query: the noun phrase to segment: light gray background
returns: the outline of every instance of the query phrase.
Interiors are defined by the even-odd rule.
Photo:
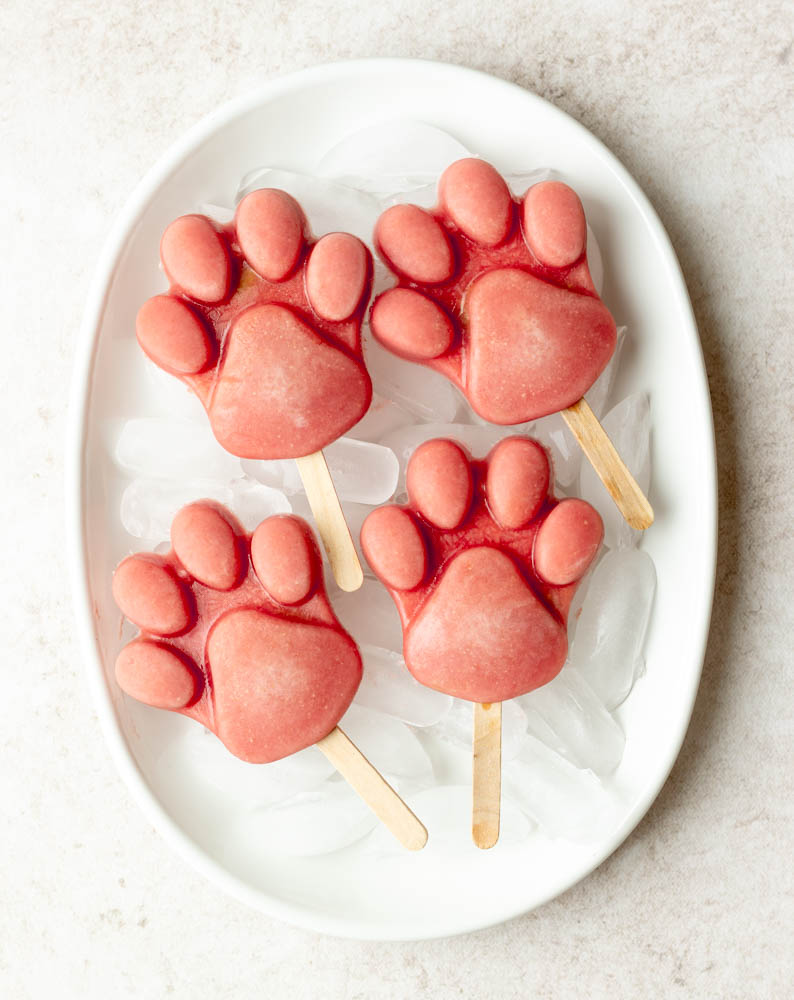
[[[6,0],[0,9],[0,285],[6,372],[0,397],[5,487],[0,495],[2,636],[0,708],[0,993],[11,1000],[27,998],[334,998],[783,997],[791,995],[794,871],[792,821],[792,510],[792,336],[793,28],[790,4],[779,2],[502,2],[251,3]],[[715,614],[702,685],[684,751],[656,804],[625,845],[590,878],[535,914],[466,938],[416,944],[362,944],[325,938],[280,925],[222,896],[179,861],[146,823],[110,763],[85,686],[65,576],[62,518],[63,438],[72,355],[90,274],[111,221],[140,176],[182,132],[217,105],[275,74],[334,59],[378,55],[426,57],[467,64],[521,83],[573,115],[613,149],[644,187],[673,239],[694,301],[710,378],[720,464],[721,534]]]

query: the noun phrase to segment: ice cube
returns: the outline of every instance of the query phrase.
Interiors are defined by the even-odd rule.
[[[127,471],[139,476],[179,481],[190,479],[217,479],[223,482],[239,477],[243,471],[239,459],[225,451],[215,439],[206,421],[174,420],[167,418],[136,418],[125,422],[116,444],[115,456],[117,464]]]
[[[522,198],[531,186],[546,180],[552,179],[554,173],[548,168],[543,167],[530,170],[513,170],[507,172],[503,175],[511,190],[517,197]]]
[[[580,768],[588,768],[599,775],[611,774],[621,761],[625,744],[625,736],[621,728],[586,681],[576,669],[567,664],[551,682],[518,699],[527,716],[529,732]]]
[[[405,488],[405,472],[410,456],[419,445],[434,438],[451,438],[461,444],[476,458],[483,458],[506,435],[505,428],[490,424],[485,425],[458,423],[425,423],[404,427],[390,433],[384,437],[382,443],[394,452],[399,462],[400,470],[396,491],[399,495]]]
[[[407,411],[390,400],[375,394],[370,407],[365,415],[352,429],[347,432],[347,437],[363,440],[378,442],[387,434],[399,428],[413,423],[414,417]]]
[[[349,631],[357,643],[381,648],[402,655],[402,628],[398,611],[387,590],[378,582],[370,578],[365,578],[361,588],[354,592],[334,592],[332,596],[333,609],[345,629]]]
[[[213,500],[230,508],[246,530],[251,531],[265,518],[274,514],[289,513],[291,509],[288,499],[280,491],[240,479],[227,485],[215,480],[190,480],[183,482],[138,478],[129,483],[122,496],[120,511],[122,523],[126,531],[134,537],[154,541],[169,538],[172,518],[185,504],[204,499]]]
[[[136,478],[127,486],[122,496],[120,508],[121,521],[126,531],[134,537],[154,542],[169,538],[171,523],[175,514],[185,505],[198,499],[210,499],[229,506],[232,500],[232,488],[214,480],[195,480],[191,482],[177,482]]]
[[[376,817],[352,788],[342,780],[329,780],[314,790],[303,792],[283,801],[261,808],[242,813],[228,827],[224,849],[229,857],[261,856],[270,853],[283,856],[307,857],[327,854],[341,849],[359,840],[373,829],[377,823]]]
[[[289,500],[280,490],[257,483],[253,483],[245,479],[238,479],[231,484],[232,494],[231,509],[246,531],[253,532],[262,520],[270,516],[291,513],[292,507]]]
[[[643,491],[647,495],[650,482],[650,465],[649,442],[650,424],[649,399],[646,393],[630,395],[614,407],[602,420],[602,425],[614,446]],[[580,496],[590,502],[600,513],[604,521],[605,543],[609,548],[637,545],[642,533],[631,528],[626,522],[589,462],[582,461],[580,475]]]
[[[604,271],[603,258],[598,244],[594,234],[589,224],[587,224],[587,234],[586,247],[588,268],[595,288],[599,296],[603,293]]]
[[[315,168],[315,173],[342,181],[356,188],[387,194],[421,183],[431,182],[434,186],[439,174],[451,163],[469,154],[465,146],[447,132],[420,121],[397,119],[358,130],[347,136],[325,153]]]
[[[395,186],[393,193],[389,196],[383,196],[383,208],[402,203],[409,203],[427,209],[432,209],[438,203],[438,177],[428,178],[424,175],[417,175],[413,177],[408,176],[397,178],[400,187]]]
[[[349,501],[342,501],[341,505],[343,514],[361,562],[362,567],[366,573],[368,568],[360,543],[360,539],[361,529],[366,518],[372,511],[372,505],[366,504],[353,503]]]
[[[581,614],[582,608],[586,600],[589,584],[600,560],[608,550],[602,549],[581,580],[577,588],[569,609],[567,633],[569,650],[571,648]]]
[[[451,708],[440,721],[428,731],[446,742],[461,749],[470,750],[472,746],[473,728],[473,703],[460,699],[454,699]],[[519,753],[527,735],[527,717],[521,706],[515,700],[502,702],[502,761],[511,760]]]
[[[642,649],[656,586],[656,573],[652,559],[643,550],[621,549],[608,552],[598,564],[590,582],[570,653],[570,660],[609,710],[613,709],[625,699],[643,666]]]
[[[373,231],[381,210],[381,204],[373,195],[352,185],[339,182],[320,176],[264,167],[253,170],[243,178],[236,196],[236,202],[252,191],[261,188],[276,188],[287,192],[299,202],[307,218],[312,233],[318,237],[327,233],[341,231],[353,234],[367,244],[371,244]]]
[[[536,421],[533,430],[533,436],[547,448],[551,456],[555,482],[563,488],[567,488],[574,482],[579,471],[582,454],[580,446],[567,427],[561,414],[555,413]]]
[[[157,406],[153,409],[153,413],[167,415],[172,419],[183,419],[206,423],[207,417],[203,405],[190,387],[154,363],[139,350],[144,360],[147,391],[157,395]]]
[[[503,766],[502,782],[503,808],[505,801],[512,802],[534,820],[544,832],[553,837],[561,837],[584,843],[591,842],[601,837],[611,821],[610,804],[600,781],[591,771],[579,769],[533,736],[529,735],[517,758]]]
[[[557,413],[536,421],[532,432],[549,450],[552,457],[556,483],[564,489],[573,484],[579,472],[583,459],[581,448],[568,427],[562,415]],[[596,416],[600,418],[608,401],[619,363],[619,359],[625,338],[626,327],[619,327],[617,333],[616,348],[609,362],[599,377],[585,396]]]
[[[159,757],[156,766],[165,771],[175,770],[209,783],[240,804],[256,805],[273,803],[315,788],[336,771],[322,753],[312,746],[279,761],[267,764],[254,764],[243,761],[231,754],[216,736],[195,722],[180,732],[177,737],[167,745]]]
[[[155,365],[144,353],[134,337],[124,337],[109,342],[108,347],[116,376],[111,383],[104,382],[99,390],[101,395],[112,395],[113,412],[121,417],[139,417],[143,416],[193,420],[206,423],[206,414],[199,400],[191,389],[174,376]]]
[[[323,449],[339,500],[372,505],[380,504],[391,498],[394,493],[399,473],[399,464],[392,450],[382,445],[347,437],[342,437]]]
[[[416,727],[427,727],[438,723],[449,710],[452,703],[451,697],[420,684],[408,671],[401,654],[377,646],[362,644],[360,650],[364,665],[363,679],[355,698],[355,704],[386,714]]]
[[[375,298],[395,285],[395,276],[386,266],[383,262],[376,257],[373,263],[372,301],[374,302]],[[366,319],[363,326],[364,352],[366,358],[370,352],[369,346],[373,341],[373,335]]]
[[[445,422],[453,420],[461,400],[450,383],[440,374],[424,366],[401,359],[390,353],[368,337],[365,346],[365,358],[375,391],[423,420]]]
[[[364,573],[369,575],[370,580],[374,578],[365,561],[360,543],[360,530],[365,518],[374,508],[370,505],[362,505],[343,501],[340,506]],[[317,538],[319,538],[317,523],[307,497],[302,493],[291,494],[289,500],[294,514],[307,522]],[[342,593],[336,585],[330,570],[330,560],[325,546],[319,545],[319,552],[324,565],[326,583],[329,595],[335,597],[338,593]]]
[[[302,484],[296,463],[293,459],[275,460],[265,460],[243,459],[241,465],[243,472],[251,479],[263,485],[279,490],[284,494],[289,496],[302,491]]]
[[[617,329],[616,346],[612,356],[599,377],[585,395],[586,399],[596,416],[600,419],[608,403],[620,362],[620,358],[626,338],[626,327],[622,326]]]
[[[386,446],[350,437],[342,437],[331,443],[323,451],[338,497],[343,501],[373,505],[386,501],[393,495],[399,471],[397,458]],[[280,490],[287,495],[304,492],[297,464],[291,460],[271,460],[267,461],[243,460],[242,467],[246,474],[261,483]]]
[[[411,862],[429,865],[450,864],[450,857],[467,856],[475,864],[483,862],[486,854],[475,846],[471,838],[472,815],[472,793],[470,785],[443,784],[406,796],[406,802],[426,827],[430,833],[427,845]],[[532,825],[525,814],[512,802],[503,796],[501,806],[499,842],[493,849],[497,853],[509,846],[524,843],[532,831]],[[400,858],[401,847],[383,826],[375,828],[362,847],[368,855],[385,858]]]
[[[431,761],[415,734],[403,723],[380,712],[353,703],[338,725],[380,773],[402,790],[408,785],[414,789],[432,783],[433,771]]]
[[[235,213],[234,209],[231,205],[214,202],[205,202],[200,205],[199,210],[200,213],[223,225],[227,225],[233,221]]]

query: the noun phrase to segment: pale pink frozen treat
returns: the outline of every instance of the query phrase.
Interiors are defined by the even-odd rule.
[[[599,514],[580,499],[556,500],[550,492],[550,467],[545,451],[534,439],[512,436],[499,443],[484,462],[472,461],[458,443],[441,438],[421,445],[412,455],[407,472],[408,506],[377,508],[364,523],[360,540],[369,563],[390,592],[402,617],[405,664],[421,684],[480,704],[501,702],[528,692],[552,680],[564,665],[567,653],[567,616],[577,586],[600,547],[604,531]]]
[[[587,266],[585,214],[577,194],[563,182],[547,181],[532,186],[521,200],[515,200],[502,177],[485,161],[466,158],[451,165],[440,178],[438,207],[430,212],[413,205],[395,205],[382,214],[375,229],[377,250],[398,278],[398,285],[377,298],[370,313],[374,337],[397,355],[433,368],[455,382],[481,417],[501,425],[522,423],[572,406],[591,387],[615,350],[616,332],[614,320],[597,295]]]
[[[187,383],[203,403],[216,438],[231,454],[254,459],[295,458],[315,453],[339,437],[365,415],[371,399],[371,383],[361,356],[361,322],[371,288],[371,255],[361,241],[346,233],[332,233],[312,242],[303,212],[295,200],[280,190],[262,189],[250,193],[239,204],[233,225],[222,227],[202,215],[182,216],[165,229],[160,248],[162,263],[171,284],[170,293],[149,298],[138,314],[136,329],[140,346],[155,363]]]
[[[296,516],[278,516],[264,520],[249,538],[225,508],[205,500],[184,507],[174,518],[171,534],[172,548],[168,555],[135,554],[120,562],[113,579],[113,594],[122,612],[142,631],[118,655],[115,677],[123,690],[140,701],[187,715],[213,731],[233,754],[254,764],[274,761],[320,741],[333,730],[350,704],[361,680],[362,666],[357,647],[335,617],[325,594],[321,560],[308,525]]]

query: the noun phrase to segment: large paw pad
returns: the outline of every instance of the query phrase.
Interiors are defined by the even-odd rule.
[[[215,435],[224,447],[241,457],[262,459],[296,457],[317,451],[341,435],[362,417],[371,400],[371,384],[361,357],[360,327],[371,284],[371,257],[364,244],[349,234],[333,233],[311,242],[305,217],[298,203],[283,191],[264,189],[252,192],[241,201],[233,224],[223,228],[201,215],[182,216],[169,225],[161,241],[161,261],[171,284],[170,293],[149,299],[139,311],[136,327],[139,343],[150,359],[191,386],[205,406]]]
[[[410,205],[395,205],[380,216],[375,233],[377,249],[398,278],[398,286],[379,296],[372,307],[371,324],[375,338],[399,356],[429,365],[456,383],[480,415],[497,424],[522,423],[568,407],[583,396],[606,365],[616,346],[615,322],[596,294],[587,266],[585,216],[579,197],[565,184],[549,180],[532,186],[520,202],[515,202],[503,178],[489,164],[472,158],[453,163],[440,178],[438,208],[432,213]]]
[[[361,661],[354,643],[338,624],[325,595],[320,558],[307,525],[295,516],[276,516],[263,521],[249,539],[226,509],[204,501],[182,508],[172,523],[172,550],[166,557],[140,553],[126,558],[115,571],[113,594],[123,613],[142,630],[140,635],[121,650],[116,663],[117,682],[129,695],[154,706],[182,712],[212,729],[232,752],[246,760],[259,763],[276,760],[322,739],[338,722],[352,700],[361,678]]]
[[[415,450],[407,470],[408,507],[382,507],[366,518],[361,535],[365,556],[394,598],[403,619],[405,663],[421,683],[458,697],[480,702],[504,701],[545,684],[561,670],[567,653],[566,619],[575,590],[602,543],[603,529],[599,515],[589,504],[577,499],[556,500],[550,494],[550,468],[545,452],[536,441],[515,437],[501,441],[484,462],[472,462],[460,446],[451,440],[433,440]]]

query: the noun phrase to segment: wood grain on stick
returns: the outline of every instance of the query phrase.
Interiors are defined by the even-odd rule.
[[[473,733],[472,838],[478,848],[485,849],[493,847],[498,842],[500,827],[501,777],[501,731],[502,703],[484,704],[475,703]]]
[[[427,841],[427,830],[406,804],[378,771],[339,727],[335,727],[328,735],[316,745],[402,845],[413,852],[424,847]]]
[[[645,530],[653,523],[654,517],[653,509],[634,478],[621,458],[586,400],[582,399],[562,412],[562,416],[609,493],[629,525],[636,529]]]
[[[363,571],[323,453],[320,451],[296,460],[309,504],[316,522],[318,531],[328,556],[332,572],[340,588],[349,592],[358,590],[363,582]]]

